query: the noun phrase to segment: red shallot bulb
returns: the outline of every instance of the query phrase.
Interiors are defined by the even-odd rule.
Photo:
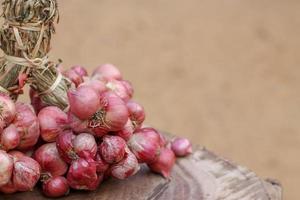
[[[43,174],[45,174],[53,176],[59,176],[64,175],[67,171],[68,167],[66,163],[60,158],[55,142],[51,143],[48,143],[43,145],[36,150],[34,154],[34,159],[40,164],[42,171]]]
[[[39,111],[43,108],[47,106],[41,99],[38,93],[32,89],[30,88],[29,92],[30,100],[31,104],[35,111],[35,113],[39,113]]]
[[[128,88],[129,86],[127,82],[124,85],[122,81],[120,81],[112,79],[106,83],[106,87],[111,91],[118,95],[120,98],[126,102],[130,99],[131,99],[133,94],[133,90],[130,89],[132,88]]]
[[[122,83],[126,89],[130,97],[131,96],[132,97],[134,93],[134,91],[133,86],[131,82],[127,80],[121,80]]]
[[[92,117],[89,122],[90,129],[91,128],[95,128],[99,127],[105,130],[105,129],[111,131],[118,131],[122,129],[126,123],[128,119],[128,110],[123,100],[117,96],[117,95],[112,92],[106,92],[101,94],[100,100],[101,104],[100,108]]]
[[[75,136],[72,131],[64,131],[64,132],[58,135],[56,139],[56,143],[57,149],[61,157],[65,162],[70,163],[74,160],[78,159],[78,155],[75,153],[73,143],[72,143]]]
[[[49,106],[44,108],[39,112],[38,117],[39,122],[40,126],[41,136],[44,141],[49,142],[54,142],[56,138],[56,136],[63,132],[67,127],[68,129],[68,117],[66,113],[65,113],[59,108],[55,106]]]
[[[73,139],[73,144],[74,150],[77,154],[79,157],[86,158],[95,158],[97,151],[97,144],[93,135],[86,133],[82,133],[78,135]]]
[[[82,76],[81,76],[75,71],[71,69],[67,70],[62,74],[75,84],[76,87],[78,87],[78,85],[79,85],[84,81]]]
[[[69,125],[74,132],[77,133],[87,132],[91,132],[88,126],[89,123],[88,120],[82,120],[75,116],[73,113],[69,112],[68,113],[68,121]]]
[[[160,138],[159,134],[155,129],[151,128],[143,128],[134,133],[128,142],[128,145],[131,151],[135,154],[139,161],[140,162],[152,163],[156,160],[160,152]]]
[[[13,123],[6,128],[4,129],[2,133],[0,133],[0,149],[2,149],[6,151],[16,148],[19,145],[20,141],[20,136],[16,127]]]
[[[97,173],[104,173],[109,168],[109,164],[104,161],[100,155],[101,154],[97,154],[95,160],[97,171]]]
[[[129,113],[129,117],[131,120],[135,128],[135,130],[139,128],[141,128],[143,121],[144,123],[145,117],[145,113],[144,109],[141,105],[136,102],[132,100],[129,100],[126,105],[128,109]]]
[[[33,159],[29,157],[25,156],[19,159],[14,163],[13,176],[13,182],[18,191],[30,191],[33,189],[40,177],[40,165]]]
[[[14,151],[9,151],[8,154],[11,155],[14,161],[14,162],[25,156],[25,154],[19,151],[13,150]]]
[[[166,147],[168,145],[168,141],[164,135],[160,132],[158,131],[160,138],[160,147]]]
[[[162,148],[160,154],[158,158],[154,163],[148,164],[148,167],[154,172],[162,174],[165,178],[169,178],[170,176],[171,171],[175,163],[176,158],[173,152],[173,151],[168,148]]]
[[[70,106],[70,111],[79,118],[83,120],[91,118],[98,110],[100,107],[100,103],[99,99],[100,99],[99,95],[93,88],[86,86],[82,87],[80,87],[75,90],[70,90],[68,91],[68,95]]]
[[[131,120],[129,118],[127,122],[125,125],[122,130],[115,132],[116,135],[122,138],[126,141],[128,141],[131,137],[133,134],[134,130],[134,126]]]
[[[121,80],[122,78],[121,72],[119,71],[117,67],[111,64],[103,64],[95,69],[92,75],[93,77],[99,80],[110,80],[112,79]]]
[[[172,140],[171,147],[172,151],[174,152],[176,156],[181,157],[185,156],[191,153],[192,153],[192,145],[190,141],[188,139],[184,138],[176,138],[173,142]]]
[[[1,93],[0,94],[0,119],[4,121],[4,123],[6,126],[12,122],[15,117],[16,113],[16,109],[15,104],[8,95]]]
[[[4,151],[0,150],[0,187],[6,185],[10,180],[12,176],[13,167],[14,163],[12,157]]]
[[[13,183],[11,179],[10,179],[8,183],[2,186],[0,186],[0,192],[4,193],[5,194],[12,194],[16,192],[17,192],[17,190]]]
[[[16,103],[16,108],[17,114],[15,119],[13,123],[17,128],[21,139],[19,144],[17,149],[26,150],[34,146],[37,142],[40,135],[40,132],[38,120],[36,115],[35,114],[31,105],[23,103]]]
[[[83,77],[84,76],[88,76],[88,72],[87,71],[84,67],[79,65],[74,65],[76,66],[72,66],[71,69],[72,70],[74,71],[79,75]]]
[[[124,158],[119,162],[111,166],[111,175],[115,178],[123,180],[135,174],[139,171],[140,167],[137,159],[133,153],[127,148],[126,149],[126,154]]]
[[[42,185],[44,195],[48,197],[60,197],[68,195],[69,191],[69,186],[67,181],[65,177],[61,176],[58,176],[51,178],[47,180],[47,181],[43,183],[43,187]]]
[[[93,190],[95,182],[97,182],[98,178],[96,171],[96,166],[95,162],[91,159],[84,159],[80,158],[77,160],[73,161],[69,169],[67,176],[68,184],[69,184],[71,188],[79,190]]]
[[[105,83],[101,81],[94,79],[91,79],[87,80],[78,86],[79,87],[81,87],[88,86],[92,88],[100,94],[106,91],[107,91],[107,89]]]
[[[116,163],[122,160],[125,154],[126,143],[121,137],[117,136],[114,136],[108,135],[103,137],[103,141],[102,142],[99,146],[99,151],[104,161],[110,164]]]

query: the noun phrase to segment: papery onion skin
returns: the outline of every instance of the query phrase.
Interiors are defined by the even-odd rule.
[[[78,87],[78,85],[79,85],[84,81],[82,76],[77,73],[76,71],[70,69],[64,72],[63,73],[64,76],[66,77],[75,84],[76,87]]]
[[[95,139],[93,135],[86,133],[81,133],[74,138],[73,143],[74,150],[79,157],[86,158],[95,158],[97,151],[97,144]]]
[[[14,163],[13,177],[13,181],[14,185],[18,191],[31,191],[34,187],[39,179],[41,170],[40,165],[33,159],[29,157],[25,156],[23,157],[22,157]]]
[[[36,150],[34,154],[34,158],[40,165],[43,173],[50,173],[52,177],[64,175],[67,172],[68,166],[65,161],[63,161],[58,152],[55,142],[51,143],[48,143],[43,145]]]
[[[130,99],[133,97],[134,91],[133,87],[131,82],[127,80],[121,80],[122,84],[123,84],[127,91],[128,96],[129,94]]]
[[[17,127],[20,138],[21,138],[20,143],[17,148],[21,150],[25,150],[29,149],[34,146],[37,142],[40,135],[40,132],[38,120],[36,115],[35,114],[31,105],[23,103],[16,103],[16,107],[17,113],[16,117],[13,122],[13,124]]]
[[[0,150],[0,187],[6,185],[10,180],[12,176],[13,168],[14,165],[13,158],[8,154],[4,151]]]
[[[137,159],[133,153],[127,148],[126,149],[126,154],[124,158],[119,162],[111,166],[111,173],[112,177],[122,180],[127,178],[135,174],[139,171],[140,167]]]
[[[170,177],[170,174],[173,167],[175,163],[176,158],[174,153],[173,152],[173,151],[168,148],[162,148],[160,154],[158,158],[154,163],[148,164],[148,167],[154,172],[161,174],[163,177],[168,178]]]
[[[79,75],[83,77],[84,76],[88,76],[88,73],[86,69],[82,66],[78,65],[75,65],[70,68],[70,69],[74,71]]]
[[[17,192],[17,190],[13,183],[11,179],[10,179],[8,183],[0,187],[0,192],[4,193],[5,194],[12,194],[16,192]]]
[[[95,162],[98,175],[99,173],[103,173],[108,170],[109,166],[109,164],[104,161],[99,153],[96,155]]]
[[[99,94],[103,93],[103,92],[107,91],[107,89],[105,83],[102,81],[101,81],[94,79],[91,79],[87,80],[78,86],[78,87],[82,87],[87,86],[92,88]]]
[[[56,138],[56,146],[59,153],[59,154],[64,161],[70,164],[72,161],[78,159],[78,155],[75,153],[73,143],[72,143],[75,136],[72,131],[64,131],[63,133],[59,134]]]
[[[132,91],[127,84],[127,81],[124,85],[122,81],[115,80],[111,80],[105,84],[108,89],[109,90],[113,92],[120,97],[123,101],[127,102],[128,100],[132,98],[133,93],[133,89]]]
[[[9,126],[4,129],[2,133],[0,133],[0,149],[2,149],[6,151],[16,148],[19,144],[20,142],[20,136],[16,127],[14,124],[10,124]]]
[[[30,98],[30,102],[35,111],[35,113],[37,113],[38,114],[41,109],[47,106],[41,99],[37,92],[30,88],[29,93]]]
[[[48,179],[45,183],[44,181],[42,188],[43,188],[43,194],[48,197],[55,197],[55,198],[64,196],[68,195],[69,191],[69,186],[67,181],[65,177],[59,176]]]
[[[15,162],[21,158],[27,155],[23,154],[25,153],[19,151],[13,150],[14,151],[9,151],[8,154],[11,155],[14,161]]]
[[[49,142],[54,142],[56,138],[56,136],[63,132],[64,130],[68,128],[68,118],[67,114],[57,107],[55,106],[49,106],[44,108],[39,112],[38,117],[39,122],[40,126],[41,136],[44,141]]]
[[[67,176],[68,183],[71,188],[79,190],[94,190],[94,185],[98,178],[96,171],[96,166],[95,162],[91,159],[86,159],[80,158],[77,160],[73,161],[69,169]]]
[[[82,120],[80,119],[72,113],[70,112],[68,112],[68,121],[69,125],[74,132],[77,133],[81,133],[86,132],[91,133],[91,131],[88,126],[89,123],[88,120]]]
[[[92,76],[94,79],[103,80],[109,80],[113,79],[120,80],[122,79],[122,77],[121,73],[117,67],[111,64],[103,64],[95,69],[92,75]]]
[[[88,86],[80,87],[75,90],[69,90],[68,93],[68,97],[70,104],[70,111],[80,119],[84,120],[90,118],[97,112],[100,107],[100,103],[99,98],[100,100],[100,95],[92,88]]]
[[[134,132],[134,128],[135,129],[133,124],[131,120],[129,118],[127,122],[125,125],[122,130],[115,132],[116,135],[122,138],[126,141],[128,141],[130,139]]]
[[[15,104],[9,96],[5,94],[1,93],[0,94],[0,112],[1,120],[3,120],[6,126],[12,122],[15,117],[16,113],[16,109]]]
[[[107,130],[112,131],[118,131],[122,129],[127,122],[128,120],[128,110],[123,100],[115,94],[112,92],[106,92],[101,94],[100,98],[101,106],[97,113],[96,112],[90,120],[90,127],[93,128],[100,127]]]
[[[104,160],[106,162],[110,164],[116,163],[122,160],[125,154],[126,142],[120,137],[118,136],[114,136],[108,135],[103,137],[103,141],[102,142],[99,146],[99,151],[101,155],[101,156]]]
[[[172,141],[171,146],[171,148],[173,152],[174,152],[176,156],[181,157],[187,156],[188,154],[192,153],[192,146],[191,142],[188,139],[184,138],[176,138]]]
[[[161,132],[157,131],[159,133],[160,139],[160,146],[162,147],[166,147],[168,144],[169,143],[167,139]]]
[[[159,134],[155,129],[151,128],[142,128],[135,132],[128,142],[128,145],[130,149],[135,155],[141,163],[145,162],[146,163],[150,163],[154,162],[157,158],[160,152],[160,138]]]
[[[129,113],[129,117],[133,123],[135,128],[135,130],[140,129],[145,119],[145,112],[143,106],[142,106],[136,102],[132,100],[129,100],[126,105],[128,109]]]

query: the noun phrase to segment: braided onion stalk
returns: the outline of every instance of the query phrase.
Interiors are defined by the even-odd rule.
[[[57,4],[56,0],[5,0],[2,5],[3,9],[4,24],[2,26],[0,33],[0,46],[4,54],[0,61],[0,92],[8,93],[14,100],[20,94],[25,83],[30,83],[31,87],[39,94],[43,102],[48,105],[54,105],[64,109],[68,107],[67,96],[67,91],[70,86],[70,82],[57,71],[55,63],[48,60],[48,55],[50,48],[51,37],[55,32],[55,23],[58,22],[59,16]]]

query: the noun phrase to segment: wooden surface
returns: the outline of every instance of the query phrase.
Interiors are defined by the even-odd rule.
[[[175,167],[174,167],[170,181],[162,178],[161,176],[151,173],[146,166],[143,166],[140,172],[135,176],[123,181],[111,179],[103,183],[97,191],[93,192],[84,192],[72,191],[70,195],[61,199],[70,200],[109,200],[113,199],[132,200],[162,200],[166,199],[179,200],[266,200],[282,200],[282,195],[281,186],[275,181],[261,179],[253,172],[244,167],[235,165],[234,163],[219,157],[213,153],[203,148],[197,148],[195,152],[188,157],[178,159]],[[13,195],[0,195],[0,199],[9,200],[36,200],[45,199],[38,189],[32,192],[20,193]]]

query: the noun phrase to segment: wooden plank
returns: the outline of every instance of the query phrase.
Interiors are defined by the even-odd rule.
[[[181,200],[259,200],[282,200],[281,187],[277,182],[269,180],[265,181],[256,176],[256,174],[244,167],[237,165],[232,162],[222,158],[204,148],[196,148],[196,151],[191,155],[185,158],[178,159],[173,171],[170,181],[162,178],[161,176],[151,173],[146,166],[143,166],[140,172],[135,176],[123,181],[111,179],[104,182],[96,192],[88,192],[72,191],[70,195],[60,199],[71,200],[77,200],[81,199],[90,200],[109,200],[113,199],[132,200],[162,200],[166,199]],[[26,199],[35,200],[46,199],[38,189],[31,192],[14,194],[15,195],[0,195],[0,199],[11,200],[22,200]]]

